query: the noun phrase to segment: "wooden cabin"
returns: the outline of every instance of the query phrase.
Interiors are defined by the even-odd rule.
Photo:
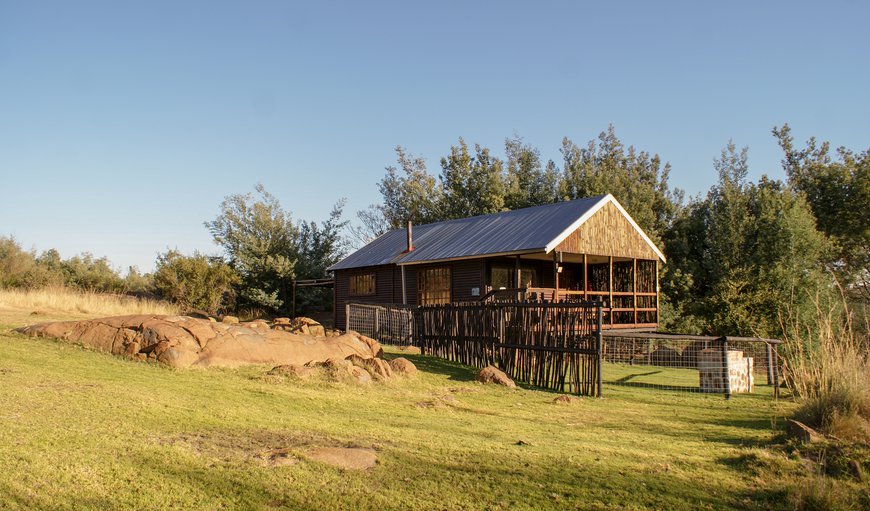
[[[331,267],[335,277],[335,325],[345,325],[345,304],[352,303],[401,304],[414,305],[506,299],[559,301],[602,298],[609,304],[604,320],[606,328],[655,328],[658,323],[658,266],[666,258],[611,194],[505,212],[427,224],[389,231]]]

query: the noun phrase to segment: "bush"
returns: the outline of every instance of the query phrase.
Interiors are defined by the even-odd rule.
[[[232,287],[241,281],[235,271],[219,258],[210,257],[195,252],[193,256],[185,256],[174,250],[170,250],[158,256],[153,281],[154,288],[162,297],[189,309],[199,309],[214,313],[234,308],[236,302]]]

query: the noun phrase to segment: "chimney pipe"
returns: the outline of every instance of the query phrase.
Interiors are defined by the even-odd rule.
[[[412,221],[410,220],[408,221],[407,230],[407,252],[411,252],[414,248],[413,244],[412,231]]]

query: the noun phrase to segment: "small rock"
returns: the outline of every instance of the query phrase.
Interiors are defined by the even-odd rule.
[[[399,350],[403,352],[403,354],[412,355],[419,355],[422,353],[420,348],[416,346],[404,346],[399,348]]]
[[[238,317],[232,316],[227,315],[222,317],[221,320],[223,323],[232,324],[237,324],[240,322],[239,321]]]
[[[797,438],[800,441],[805,444],[809,443],[813,443],[821,441],[823,437],[813,429],[806,425],[798,421],[789,418],[786,422],[786,430],[790,436]]]
[[[407,376],[414,376],[417,372],[417,368],[412,362],[405,358],[400,357],[389,361],[389,365],[393,372],[393,373],[400,374]]]
[[[290,318],[286,317],[279,317],[272,320],[273,325],[284,324],[290,324]]]
[[[552,401],[557,404],[562,404],[569,405],[576,402],[580,402],[580,399],[572,396],[564,395],[560,395]]]
[[[516,383],[512,380],[502,371],[493,366],[487,366],[478,373],[476,379],[484,384],[491,383],[505,386],[509,388],[516,388]]]
[[[528,442],[521,439],[517,441],[515,445],[521,446],[525,446],[530,445],[532,444]]]
[[[391,378],[394,375],[392,369],[389,363],[382,359],[378,358],[370,358],[366,359],[355,355],[351,355],[346,360],[353,364],[353,365],[364,369],[377,378],[386,380]]]

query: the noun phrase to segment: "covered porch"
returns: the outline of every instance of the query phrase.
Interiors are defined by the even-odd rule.
[[[603,328],[655,328],[659,322],[658,284],[658,260],[557,252],[552,254],[525,254],[499,260],[490,260],[486,266],[487,280],[486,295],[526,301],[561,302],[602,299],[608,306],[604,309]]]

